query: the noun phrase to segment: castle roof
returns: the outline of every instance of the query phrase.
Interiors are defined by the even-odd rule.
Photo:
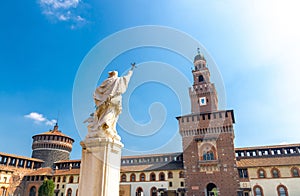
[[[50,130],[46,132],[34,135],[33,137],[46,135],[50,135],[59,136],[66,137],[70,139],[74,142],[74,138],[73,140],[70,136],[64,134],[58,129],[58,125],[56,124],[53,129],[54,130]]]
[[[203,54],[199,52],[199,54],[197,54],[194,58],[194,62],[200,60],[206,61],[206,60]]]
[[[80,169],[78,168],[74,168],[76,169],[70,169],[56,170],[55,171],[54,175],[79,175],[80,173]]]
[[[53,169],[49,167],[44,167],[46,168],[40,168],[26,175],[27,176],[35,176],[39,175],[50,176],[55,175],[53,176],[60,175],[78,175],[80,174],[80,170],[79,168],[71,169],[54,170]]]
[[[26,176],[30,176],[43,175],[53,175],[53,171],[52,168],[48,167],[44,167],[46,168],[40,168],[26,175]]]
[[[139,158],[143,158],[154,157],[171,156],[177,156],[182,155],[182,152],[176,152],[172,153],[168,153],[154,154],[136,155],[126,156],[122,156],[122,159]]]
[[[247,147],[243,147],[235,148],[235,151],[253,150],[257,150],[257,149],[261,150],[266,149],[283,148],[299,147],[300,147],[300,144],[284,144],[280,145],[273,145],[259,146]]]
[[[81,159],[76,159],[78,160],[60,160],[53,163],[72,163],[81,162]]]
[[[13,154],[3,153],[5,152],[0,152],[0,156],[4,156],[16,158],[21,159],[33,161],[38,162],[45,162],[43,160],[39,159],[33,158],[22,156],[17,155]]]
[[[14,171],[15,170],[8,169],[7,166],[0,165],[0,172],[5,171],[3,172],[8,172],[13,173]]]
[[[296,165],[300,165],[300,160],[299,156],[285,156],[281,157],[276,157],[252,158],[243,159],[237,160],[237,166],[241,168],[242,167],[262,167],[277,166]]]

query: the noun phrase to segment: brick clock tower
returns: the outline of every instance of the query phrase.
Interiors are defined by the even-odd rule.
[[[180,133],[182,137],[184,165],[185,171],[185,184],[188,196],[209,196],[213,195],[224,196],[231,196],[238,195],[239,185],[238,175],[235,156],[234,145],[234,132],[233,125],[235,122],[233,110],[218,110],[218,99],[216,90],[214,84],[210,82],[210,73],[203,54],[199,52],[194,59],[194,69],[192,72],[194,81],[192,86],[189,91],[191,102],[191,114],[183,116],[177,117]]]

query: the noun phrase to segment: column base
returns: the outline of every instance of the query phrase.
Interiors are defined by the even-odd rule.
[[[82,147],[82,154],[80,174],[79,188],[78,192],[80,196],[119,196],[120,169],[121,159],[121,151],[124,145],[119,141],[112,140],[111,138],[99,137],[97,138],[87,138],[80,143]]]

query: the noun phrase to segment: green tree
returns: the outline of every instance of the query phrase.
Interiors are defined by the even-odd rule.
[[[38,196],[54,196],[54,190],[55,186],[53,180],[50,180],[46,179],[40,187],[38,191]]]

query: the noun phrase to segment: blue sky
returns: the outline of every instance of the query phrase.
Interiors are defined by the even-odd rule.
[[[84,58],[97,43],[106,37],[123,29],[144,25],[159,25],[171,27],[187,33],[199,41],[204,46],[216,63],[222,76],[226,92],[227,108],[235,110],[236,123],[235,128],[235,143],[237,147],[244,146],[265,145],[287,143],[299,143],[300,135],[298,131],[300,90],[299,63],[300,41],[299,10],[300,4],[296,1],[240,1],[234,0],[225,2],[219,1],[175,1],[171,0],[161,1],[113,1],[53,0],[19,1],[13,0],[2,2],[0,15],[1,19],[0,44],[0,114],[1,146],[0,151],[27,156],[31,155],[32,135],[52,129],[51,121],[59,116],[59,126],[62,131],[76,140],[71,158],[81,158],[80,137],[73,118],[72,103],[72,90],[77,71]],[[169,87],[154,82],[140,86],[132,93],[129,106],[132,117],[137,123],[146,124],[153,120],[148,112],[152,103],[161,103],[156,112],[167,111],[162,129],[147,137],[151,141],[137,140],[130,137],[126,131],[120,134],[129,154],[171,151],[181,151],[180,140],[174,140],[170,148],[161,148],[178,129],[175,116],[180,115],[179,104],[176,95]],[[107,68],[125,71],[126,67],[116,66],[129,64],[133,59],[138,63],[153,61],[171,64],[191,81],[193,76],[189,72],[191,66],[188,61],[169,52],[150,48],[144,48],[118,56]],[[100,75],[99,83],[107,76]]]

